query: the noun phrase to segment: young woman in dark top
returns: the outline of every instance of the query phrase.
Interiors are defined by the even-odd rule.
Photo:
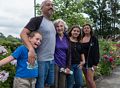
[[[96,88],[96,85],[94,79],[94,72],[96,68],[98,63],[99,63],[99,48],[98,39],[94,36],[93,35],[92,28],[90,24],[85,24],[83,27],[82,32],[83,30],[82,45],[84,49],[85,59],[85,64],[83,69],[83,73],[84,73],[86,79],[86,83],[88,87],[89,88]]]
[[[70,42],[71,46],[70,44],[71,48],[70,46],[71,50],[71,67],[70,68],[73,72],[73,74],[72,75],[68,75],[67,78],[67,88],[79,88],[83,85],[82,70],[82,66],[83,66],[85,62],[85,58],[83,52],[83,48],[80,42],[80,27],[78,26],[73,26],[70,31],[69,34]]]

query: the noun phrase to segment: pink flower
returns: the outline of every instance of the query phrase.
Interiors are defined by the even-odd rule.
[[[111,54],[113,54],[113,51],[108,52]]]
[[[109,60],[111,62],[113,62],[114,61],[112,57],[110,57]]]
[[[116,46],[120,48],[120,44],[116,44]]]
[[[104,56],[103,54],[103,58],[107,59],[108,57],[109,56],[105,54]]]

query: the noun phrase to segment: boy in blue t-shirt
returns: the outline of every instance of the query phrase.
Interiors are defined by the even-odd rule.
[[[0,61],[0,66],[2,66],[6,64],[15,59],[17,60],[16,75],[15,73],[13,88],[35,88],[36,78],[38,75],[38,68],[35,66],[31,66],[34,67],[30,69],[28,66],[28,48],[24,45],[19,46],[10,56],[9,56],[5,58]],[[40,33],[36,31],[35,32],[31,32],[28,36],[30,37],[28,39],[33,47],[36,49],[41,43],[42,37]]]

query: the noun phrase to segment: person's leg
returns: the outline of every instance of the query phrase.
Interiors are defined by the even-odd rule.
[[[88,77],[89,80],[88,81],[91,88],[96,88],[96,85],[94,79],[94,71],[91,70],[93,69],[89,68],[87,74],[88,72],[89,78]]]
[[[36,78],[30,78],[30,82],[31,86],[30,88],[35,88],[36,80]]]
[[[90,69],[85,69],[84,67],[83,71],[86,81],[87,87],[90,88],[96,88],[96,85],[94,79],[94,72],[89,68]]]
[[[73,71],[73,74],[71,76],[70,74],[66,76],[67,78],[66,77],[67,81],[67,88],[73,88],[74,82],[74,72],[73,65],[72,65],[70,69]]]
[[[82,69],[79,68],[77,63],[76,65],[75,63],[74,71],[74,75],[75,83],[73,88],[81,88],[83,85],[83,80],[82,73]]]
[[[59,72],[59,68],[56,64],[55,66],[54,70],[55,68],[55,73],[54,77],[55,77],[54,85],[49,88],[58,88],[58,78]]]
[[[44,88],[44,83],[45,81],[44,82],[45,78],[45,73],[47,73],[45,69],[45,62],[43,61],[38,61],[38,75],[36,84],[36,88]]]
[[[28,79],[18,78],[15,77],[14,79],[13,88],[30,88],[30,83]]]
[[[87,87],[87,88],[91,88],[90,87],[88,80],[88,76],[89,76],[87,72],[87,69],[85,68],[83,68],[83,72],[84,74]]]
[[[66,88],[66,74],[62,72],[59,72],[58,83],[58,88]]]
[[[47,67],[46,67],[48,71],[48,75],[47,73],[45,83],[45,88],[51,88],[49,87],[54,85],[54,61],[52,60],[53,61],[48,61]]]

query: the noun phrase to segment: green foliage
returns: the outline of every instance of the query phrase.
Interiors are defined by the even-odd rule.
[[[6,46],[4,47],[6,48],[8,52],[5,56],[1,55],[0,56],[0,60],[10,55],[16,48],[22,44],[20,40],[21,39],[15,38],[12,36],[5,37],[2,33],[2,36],[0,36],[0,45]],[[5,83],[0,82],[0,88],[14,88],[12,87],[13,85],[13,81],[15,73],[15,66],[10,64],[11,63],[7,64],[0,68],[0,71],[4,70],[8,72],[9,72],[9,76],[7,80],[8,81],[3,82]]]
[[[82,2],[81,4],[82,1],[77,2],[77,0],[70,0],[72,1],[66,0],[53,0],[55,5],[55,12],[53,16],[54,20],[55,19],[61,18],[66,21],[69,27],[73,25],[82,25],[87,22],[91,22],[83,16],[82,11]]]
[[[96,34],[103,36],[105,39],[108,36],[112,36],[117,34],[120,33],[120,29],[118,25],[119,25],[120,22],[118,18],[119,18],[119,14],[120,14],[118,11],[120,10],[119,6],[120,8],[120,3],[118,3],[118,0],[84,0],[83,5],[84,5],[83,8],[83,12],[84,12],[90,16],[90,19],[92,19],[94,24]]]
[[[9,77],[8,78],[4,83],[0,81],[0,88],[13,88],[12,85],[13,87],[12,83],[13,85],[13,81],[15,73],[15,66],[10,64],[11,63],[9,63],[5,65],[0,68],[0,71],[4,70],[8,72],[9,72]],[[4,56],[0,55],[0,60],[10,55],[11,54],[11,50],[10,49],[6,49],[8,50],[8,53]]]
[[[69,0],[71,1],[67,0],[53,0],[55,6],[55,10],[52,19],[53,17],[53,20],[59,19],[60,18],[64,20],[68,25],[70,27],[73,25],[80,25],[80,26],[84,24],[85,23],[92,23],[92,21],[85,17],[84,16],[82,12],[82,3],[81,2],[83,1],[75,0]],[[41,14],[40,5],[41,4],[38,4],[36,5],[37,15],[40,15]]]
[[[15,66],[11,65],[12,64],[8,64],[4,66],[0,69],[3,70],[7,70],[5,71],[9,72],[9,76],[7,80],[3,83],[4,82],[0,82],[0,88],[14,88],[12,87],[13,85],[13,81],[15,73]]]
[[[0,36],[0,45],[4,46],[8,49],[9,49],[13,52],[17,47],[18,46],[22,44],[20,39],[18,38],[16,38],[10,35],[7,37],[5,37],[1,32],[2,36]]]
[[[99,40],[100,48],[100,57],[101,55],[100,60],[96,74],[101,75],[110,75],[113,69],[118,65],[120,65],[120,55],[119,57],[120,53],[119,50],[120,52],[120,47],[117,48],[116,44],[118,43],[110,41],[102,39],[101,39]]]
[[[120,15],[119,11],[120,9],[120,3],[118,3],[118,0],[53,0],[55,6],[55,10],[54,14],[52,18],[53,18],[53,20],[60,18],[62,18],[68,25],[70,27],[75,24],[80,26],[84,24],[85,23],[89,23],[93,25],[95,30],[95,34],[101,36],[105,38],[108,36],[113,36],[120,33],[120,29],[119,24],[120,26],[120,19],[119,21]],[[41,13],[40,9],[40,5],[38,3],[36,6],[37,14],[40,15]],[[87,14],[90,17],[88,18],[84,17],[83,13]]]

